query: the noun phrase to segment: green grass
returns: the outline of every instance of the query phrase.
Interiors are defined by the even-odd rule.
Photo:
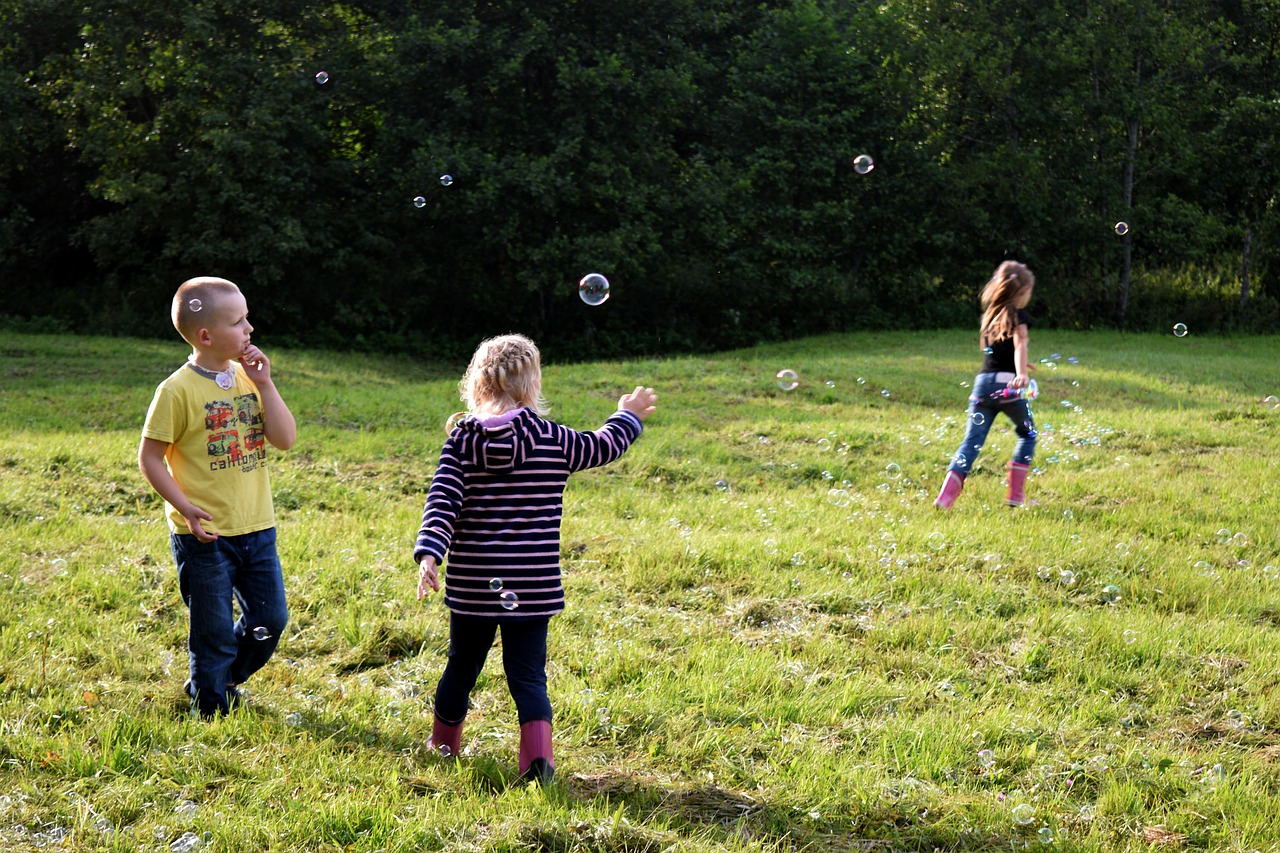
[[[516,719],[496,657],[478,683],[458,762],[429,755],[430,699],[443,664],[447,622],[439,597],[418,604],[411,544],[462,366],[298,350],[273,353],[279,383],[300,424],[297,448],[273,456],[273,480],[292,619],[275,659],[249,683],[248,709],[207,725],[187,719],[183,694],[186,625],[158,502],[135,469],[138,429],[155,385],[185,356],[179,343],[8,335],[0,350],[0,849],[166,850],[186,832],[208,837],[211,850],[382,851],[386,850],[715,851],[1005,849],[1144,850],[1163,837],[1167,849],[1274,850],[1280,834],[1280,546],[1276,538],[1280,413],[1262,400],[1280,391],[1277,338],[1209,339],[1036,331],[1033,358],[1062,357],[1038,370],[1040,445],[1025,510],[1004,508],[1001,475],[1013,435],[995,431],[954,512],[939,515],[930,503],[962,432],[966,391],[978,356],[972,335],[955,332],[838,335],[717,355],[546,367],[543,384],[561,422],[594,428],[635,383],[655,385],[662,398],[645,436],[618,465],[577,475],[568,491],[562,555],[569,609],[552,624],[549,673],[556,718],[557,784],[544,791],[515,783]],[[783,393],[771,379],[784,366],[801,373],[801,387]],[[847,506],[828,501],[832,487],[849,492]],[[1026,803],[1034,818],[1018,824],[1014,808]]]

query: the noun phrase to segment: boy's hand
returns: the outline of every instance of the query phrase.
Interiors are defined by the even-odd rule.
[[[623,395],[619,401],[619,408],[630,412],[643,421],[650,414],[655,411],[657,396],[652,388],[637,386],[633,392]]]
[[[219,538],[219,534],[215,532],[206,532],[200,522],[213,520],[212,515],[200,508],[193,505],[187,510],[182,513],[192,534],[201,542],[210,542]]]
[[[245,349],[239,359],[248,376],[256,382],[271,381],[270,362],[259,348],[251,342]]]
[[[437,565],[434,557],[427,555],[420,561],[420,575],[417,593],[417,597],[420,602],[428,593],[428,589],[435,591],[439,590]]]

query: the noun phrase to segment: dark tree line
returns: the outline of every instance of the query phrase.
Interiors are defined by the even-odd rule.
[[[947,0],[729,2],[725,0],[548,0],[535,4],[422,0],[191,0],[185,3],[128,3],[112,0],[0,0],[0,285],[8,324],[125,334],[168,334],[164,310],[176,284],[193,274],[218,273],[242,283],[258,325],[278,339],[338,347],[468,349],[476,335],[518,328],[545,340],[552,352],[614,354],[725,346],[834,329],[971,324],[982,280],[1002,257],[1025,259],[1038,273],[1037,318],[1048,324],[1156,328],[1181,320],[1203,330],[1275,330],[1280,268],[1280,0],[1100,0],[963,3]],[[576,299],[577,278],[595,270],[611,278],[614,297],[595,309]],[[863,152],[877,164],[864,176],[851,163]]]

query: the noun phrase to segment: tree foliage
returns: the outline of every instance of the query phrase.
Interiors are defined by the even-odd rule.
[[[52,317],[66,328],[164,335],[167,300],[178,282],[194,274],[220,274],[242,283],[259,324],[280,338],[340,347],[468,349],[477,335],[518,328],[545,340],[552,351],[612,354],[732,345],[829,329],[970,323],[982,280],[1002,257],[1025,258],[1039,274],[1038,315],[1058,324],[1148,323],[1150,296],[1191,269],[1243,277],[1242,300],[1223,300],[1203,316],[1207,326],[1267,328],[1276,321],[1280,112],[1280,4],[1273,0],[1087,0],[1083,4],[893,0],[876,5],[797,0],[743,4],[717,0],[552,0],[537,4],[369,0],[196,0],[181,4],[121,4],[112,0],[0,0],[0,280],[9,317]],[[576,279],[593,270],[610,276],[616,296],[596,309],[576,300]],[[857,174],[850,161],[864,152],[876,160],[871,174]]]

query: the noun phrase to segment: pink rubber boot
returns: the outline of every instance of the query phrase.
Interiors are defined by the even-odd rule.
[[[1012,507],[1021,507],[1025,501],[1025,482],[1029,469],[1028,464],[1010,462],[1007,470],[1009,486],[1006,500],[1006,504]]]
[[[540,786],[550,782],[553,776],[554,766],[552,743],[552,727],[550,721],[536,720],[522,724],[520,728],[519,767],[521,778],[536,781]]]
[[[433,730],[429,744],[431,748],[444,758],[456,757],[459,753],[463,725],[461,721],[455,724],[446,724],[438,717],[434,717]]]
[[[949,510],[963,490],[964,482],[964,476],[953,470],[949,469],[939,494],[934,503],[934,507],[945,510]]]

